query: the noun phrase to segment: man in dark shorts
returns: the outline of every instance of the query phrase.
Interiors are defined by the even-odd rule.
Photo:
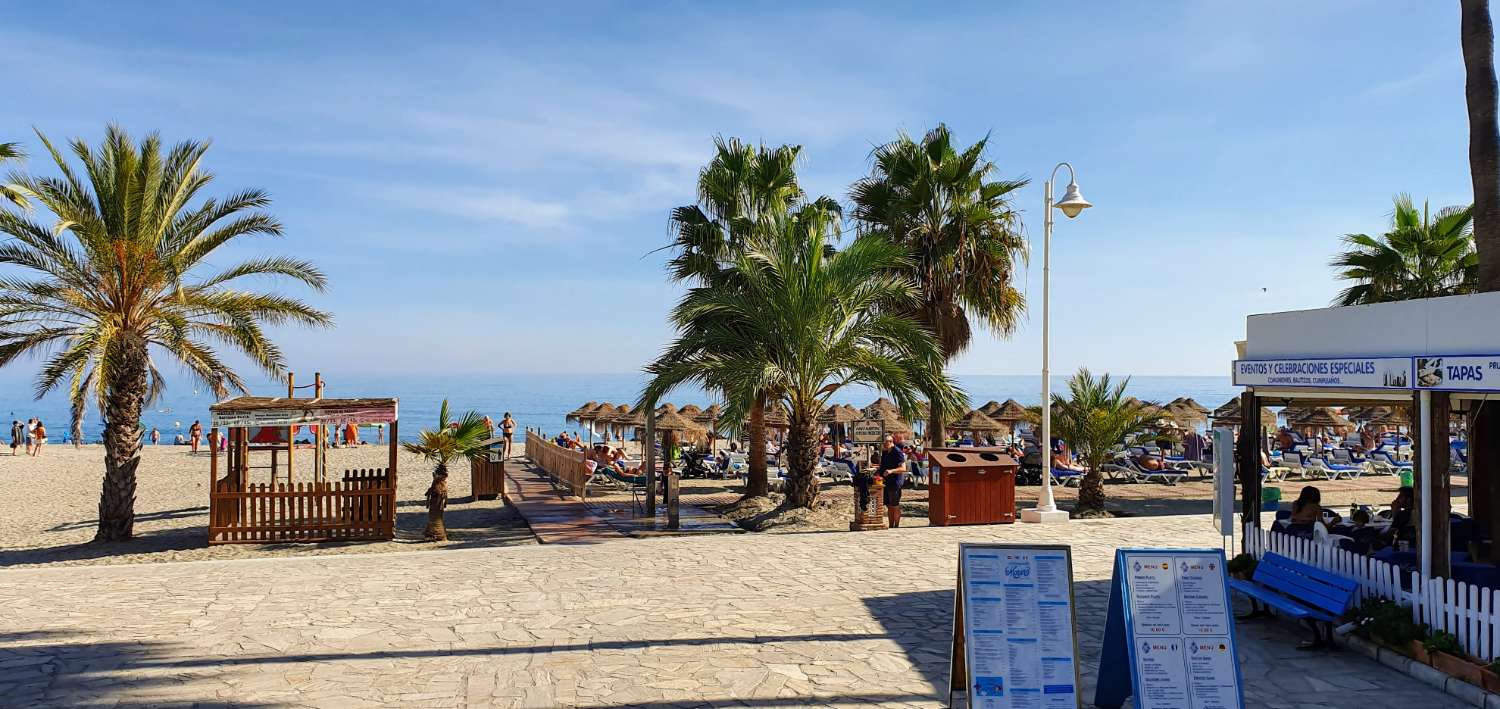
[[[906,456],[901,447],[899,437],[888,436],[884,440],[880,464],[876,474],[882,476],[884,487],[884,503],[886,507],[889,527],[894,528],[899,527],[901,514],[900,505],[902,490],[905,482],[907,469]]]

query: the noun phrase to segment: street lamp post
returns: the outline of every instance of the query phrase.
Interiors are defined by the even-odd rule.
[[[1044,234],[1042,341],[1042,405],[1041,428],[1038,444],[1042,452],[1042,492],[1035,507],[1021,512],[1022,521],[1040,523],[1068,521],[1068,512],[1057,509],[1051,487],[1052,454],[1051,450],[1049,337],[1050,243],[1054,220],[1052,210],[1055,207],[1071,219],[1092,205],[1081,196],[1073,168],[1068,162],[1061,162],[1054,168],[1051,178],[1045,183]],[[1070,178],[1063,200],[1053,204],[1053,186],[1059,170],[1067,166]]]

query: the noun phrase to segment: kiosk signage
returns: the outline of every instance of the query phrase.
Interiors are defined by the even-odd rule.
[[[1110,709],[1119,707],[1132,695],[1137,709],[1242,709],[1244,705],[1227,576],[1221,549],[1122,549],[1117,551],[1094,705]]]
[[[1070,547],[1059,545],[961,544],[950,672],[950,706],[957,692],[965,692],[972,709],[1009,709],[1014,706],[1059,709],[1080,707]]]
[[[1413,360],[1409,357],[1379,358],[1353,357],[1333,359],[1236,360],[1233,365],[1233,384],[1239,386],[1338,387],[1346,388],[1411,389]]]
[[[1420,389],[1470,391],[1500,391],[1500,356],[1441,356],[1441,357],[1416,357],[1416,386]]]

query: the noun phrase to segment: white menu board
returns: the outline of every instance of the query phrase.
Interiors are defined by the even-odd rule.
[[[964,642],[963,662],[966,669],[969,706],[975,709],[1004,709],[1017,708],[1058,709],[1079,707],[1070,550],[1065,546],[1025,546],[962,544],[960,550],[960,583],[958,603]]]
[[[1242,706],[1238,669],[1222,554],[1216,551],[1122,550],[1126,574],[1126,611],[1136,683],[1135,706],[1139,709],[1230,709]]]

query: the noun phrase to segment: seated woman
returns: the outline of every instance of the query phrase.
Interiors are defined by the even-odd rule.
[[[1321,507],[1321,492],[1316,486],[1305,486],[1301,491],[1298,498],[1293,502],[1290,523],[1295,524],[1313,524],[1317,523],[1334,524],[1340,522],[1342,518],[1336,513]]]
[[[1071,455],[1064,452],[1055,452],[1052,458],[1052,468],[1056,470],[1076,472],[1086,472],[1086,469],[1081,465],[1075,462]]]
[[[1416,534],[1413,511],[1414,503],[1414,487],[1401,487],[1392,502],[1388,515],[1391,520],[1391,524],[1380,538],[1381,543],[1388,546],[1395,545],[1399,542],[1409,542],[1415,540]]]

